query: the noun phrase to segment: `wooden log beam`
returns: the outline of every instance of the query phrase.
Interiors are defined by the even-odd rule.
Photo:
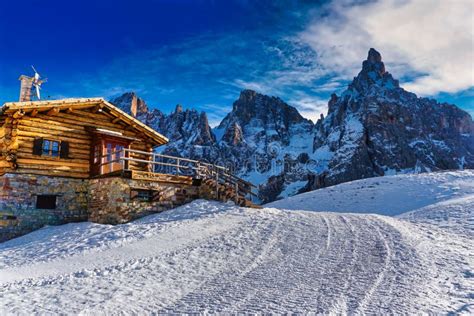
[[[57,115],[60,111],[59,108],[56,107],[51,109],[46,113],[46,115],[51,116]]]
[[[92,113],[96,113],[102,110],[103,106],[104,105],[99,104],[94,107],[93,108],[91,111]]]
[[[13,119],[16,119],[14,120],[22,118],[25,114],[25,112],[24,111],[20,109],[20,110],[17,111],[12,115]]]
[[[49,168],[46,166],[55,166],[61,168],[74,167],[78,168],[82,168],[86,170],[88,170],[89,166],[89,163],[83,162],[71,162],[59,159],[55,160],[40,159],[18,158],[16,163],[23,164],[34,164],[42,166],[45,168]]]

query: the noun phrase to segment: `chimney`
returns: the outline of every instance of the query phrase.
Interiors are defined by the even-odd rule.
[[[21,75],[19,79],[21,82],[20,95],[19,100],[20,102],[27,101],[31,101],[31,92],[34,78],[33,77],[29,77],[25,75]]]

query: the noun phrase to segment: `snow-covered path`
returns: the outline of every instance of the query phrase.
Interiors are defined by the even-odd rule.
[[[107,226],[85,223],[50,227],[0,245],[0,313],[84,313],[203,312],[286,312],[411,313],[427,311],[440,312],[472,311],[474,292],[474,250],[470,241],[464,237],[427,224],[417,224],[383,216],[285,211],[269,208],[261,210],[246,209],[212,202],[198,201],[180,208],[125,225]]]

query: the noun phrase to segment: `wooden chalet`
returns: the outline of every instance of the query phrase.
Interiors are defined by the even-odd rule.
[[[101,98],[77,98],[58,100],[13,102],[5,103],[0,110],[0,240],[5,240],[48,224],[60,224],[73,221],[89,220],[102,223],[122,223],[144,215],[165,210],[198,198],[204,198],[224,201],[231,200],[239,205],[257,207],[251,201],[252,185],[232,175],[226,168],[183,158],[156,154],[154,148],[166,144],[168,139],[143,123]]]

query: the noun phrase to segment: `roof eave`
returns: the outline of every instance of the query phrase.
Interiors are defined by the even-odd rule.
[[[63,106],[66,108],[70,106],[77,106],[81,104],[101,104],[113,111],[117,113],[119,117],[125,118],[124,122],[131,125],[136,129],[140,130],[148,137],[154,141],[154,147],[163,145],[169,142],[169,139],[164,136],[142,122],[128,114],[109,102],[104,100],[103,98],[75,98],[71,99],[52,100],[36,101],[12,102],[4,103],[0,110],[0,115],[3,115],[10,111],[13,112],[19,110],[32,110],[45,107],[59,107]]]

